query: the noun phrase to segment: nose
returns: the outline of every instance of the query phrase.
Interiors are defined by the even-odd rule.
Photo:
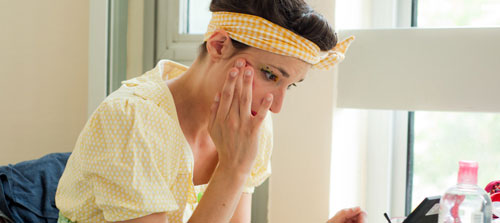
[[[280,112],[283,104],[286,90],[286,87],[285,89],[281,89],[274,93],[273,96],[273,101],[271,106],[269,110],[274,113],[276,113],[276,114]]]

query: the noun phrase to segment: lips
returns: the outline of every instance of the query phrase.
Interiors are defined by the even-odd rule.
[[[251,112],[252,116],[254,116],[258,113],[252,110]]]

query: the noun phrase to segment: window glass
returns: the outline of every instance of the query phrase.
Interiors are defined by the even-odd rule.
[[[427,196],[438,195],[442,195],[446,189],[457,183],[458,160],[474,160],[479,162],[478,186],[483,187],[493,180],[500,180],[500,114],[496,113],[467,113],[445,112],[420,112],[415,112],[414,168],[412,208],[414,208]]]
[[[183,0],[187,6],[185,9],[187,11],[185,20],[185,24],[181,24],[185,29],[184,33],[191,34],[203,34],[206,32],[208,24],[211,18],[211,13],[209,9],[210,0]]]
[[[335,5],[336,3],[335,10],[335,29],[357,29],[370,28],[371,26],[370,22],[367,18],[368,5],[361,0],[336,0]]]
[[[484,27],[493,26],[500,26],[500,0],[441,0],[437,1],[433,0],[418,0],[418,27],[445,27],[480,26]]]

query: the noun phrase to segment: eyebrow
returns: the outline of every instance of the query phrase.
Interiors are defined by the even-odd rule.
[[[272,65],[268,65],[271,66],[277,69],[282,73],[284,77],[289,78],[290,76],[283,68]],[[301,82],[305,80],[303,79],[302,79],[297,82]]]

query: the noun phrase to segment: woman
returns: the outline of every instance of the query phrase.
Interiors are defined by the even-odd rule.
[[[270,174],[270,159],[272,144],[272,125],[268,111],[279,114],[287,89],[304,80],[309,67],[328,68],[340,61],[351,39],[336,46],[338,51],[327,52],[337,44],[336,36],[326,21],[301,0],[285,1],[260,0],[243,5],[237,0],[213,0],[209,9],[214,12],[198,57],[189,68],[171,61],[160,61],[156,68],[140,77],[128,81],[101,104],[89,120],[81,134],[58,186],[56,203],[60,211],[59,222],[250,222],[251,193],[254,187],[262,183]],[[364,222],[363,212],[358,208],[340,211],[330,222]]]

